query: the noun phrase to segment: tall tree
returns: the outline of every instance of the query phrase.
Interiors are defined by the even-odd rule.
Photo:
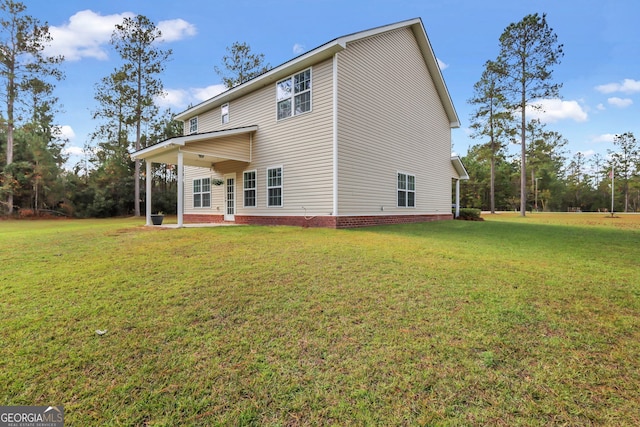
[[[14,211],[13,195],[14,179],[11,165],[14,159],[14,131],[16,124],[16,103],[25,83],[36,76],[44,80],[51,78],[60,79],[64,76],[56,66],[64,59],[60,57],[49,57],[44,55],[43,50],[51,40],[48,25],[31,16],[26,14],[26,6],[22,3],[9,0],[1,0],[0,5],[0,68],[0,79],[4,94],[4,105],[6,116],[4,124],[7,139],[6,148],[6,165],[3,176],[3,189],[6,193],[6,204],[9,215]]]
[[[629,185],[632,178],[638,171],[638,164],[640,161],[640,149],[636,140],[632,132],[627,132],[619,135],[615,135],[613,142],[617,149],[615,150],[608,150],[612,163],[615,167],[617,174],[621,177],[624,197],[624,212],[628,212],[629,204]]]
[[[557,36],[548,25],[546,19],[546,14],[540,16],[536,13],[524,17],[520,22],[510,24],[504,31],[500,37],[500,52],[497,59],[498,68],[503,74],[503,85],[502,90],[513,109],[519,113],[521,118],[520,127],[521,158],[520,207],[521,216],[525,216],[527,200],[526,143],[526,128],[527,124],[526,113],[527,107],[536,108],[533,101],[540,99],[558,96],[561,85],[552,83],[552,67],[560,62],[563,52],[563,46],[557,42]]]
[[[528,142],[527,155],[530,172],[530,187],[533,193],[535,189],[535,178],[541,178],[538,187],[539,192],[543,188],[549,191],[545,207],[553,207],[558,208],[562,203],[562,196],[565,188],[565,184],[562,180],[565,160],[565,148],[568,142],[561,134],[555,131],[545,129],[544,124],[535,119],[528,122],[526,128]]]
[[[216,66],[214,68],[217,74],[222,78],[224,85],[228,88],[232,88],[268,71],[270,67],[269,63],[264,63],[264,54],[261,53],[257,54],[252,53],[249,45],[245,42],[241,43],[236,41],[231,46],[226,48],[227,54],[222,57],[223,68]]]
[[[165,65],[172,53],[171,49],[165,50],[158,47],[157,42],[162,36],[161,31],[146,16],[138,15],[132,18],[125,18],[121,24],[117,24],[111,39],[111,43],[124,61],[122,71],[126,77],[123,83],[132,88],[134,106],[130,121],[135,124],[136,133],[135,140],[135,150],[141,149],[141,128],[143,122],[148,122],[157,111],[153,99],[163,93],[163,85],[158,76],[165,70]],[[140,216],[140,160],[136,158],[134,171],[135,188],[135,201],[134,208],[136,216]]]
[[[506,139],[510,133],[509,124],[512,119],[512,115],[506,107],[505,98],[500,89],[499,80],[503,74],[498,72],[496,62],[488,61],[480,79],[474,86],[474,95],[468,102],[477,107],[471,117],[472,138],[489,138],[488,144],[490,161],[490,212],[495,214],[495,186],[496,158],[503,151]]]

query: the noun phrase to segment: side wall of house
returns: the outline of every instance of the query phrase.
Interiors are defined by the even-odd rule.
[[[346,50],[338,54],[338,181],[339,215],[451,215],[451,137],[449,121],[413,34],[408,27],[349,43]],[[415,175],[415,207],[397,207],[397,172]]]
[[[185,167],[185,214],[222,215],[224,211],[224,186],[212,186],[212,208],[193,208],[192,187],[194,178],[210,177],[222,179],[225,174],[236,173],[236,221],[242,215],[251,216],[330,215],[333,207],[332,179],[333,173],[332,150],[333,132],[332,128],[333,94],[332,61],[328,60],[312,66],[312,111],[282,120],[276,120],[276,82],[229,103],[229,122],[222,125],[220,105],[198,116],[198,133],[208,132],[257,125],[258,129],[252,136],[251,153],[252,163],[229,161],[216,163],[213,170],[189,167]],[[283,180],[282,207],[267,207],[267,168],[282,167]],[[255,171],[257,180],[257,207],[243,207],[243,171]],[[227,144],[221,140],[209,144]],[[185,124],[188,129],[189,120]]]

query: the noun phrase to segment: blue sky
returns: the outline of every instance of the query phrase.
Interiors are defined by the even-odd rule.
[[[166,38],[162,46],[174,50],[162,78],[167,95],[162,104],[176,113],[219,92],[221,80],[213,68],[220,65],[227,46],[236,41],[247,42],[254,52],[264,53],[267,61],[275,66],[337,37],[382,25],[417,17],[422,18],[462,124],[461,128],[453,130],[453,151],[463,156],[470,145],[480,142],[469,138],[469,118],[473,109],[467,102],[487,60],[497,57],[499,37],[506,26],[531,13],[546,13],[548,22],[564,46],[565,56],[554,72],[555,81],[563,83],[561,99],[545,100],[546,112],[541,119],[569,140],[570,156],[581,150],[587,157],[613,149],[613,135],[630,131],[640,138],[640,27],[636,24],[640,5],[636,0],[585,0],[578,2],[555,0],[454,0],[440,1],[420,0],[374,1],[354,0],[274,0],[246,1],[188,0],[181,2],[162,0],[25,0],[28,13],[49,24],[54,40],[47,52],[64,55],[67,59],[63,66],[67,79],[57,84],[57,94],[65,111],[58,115],[58,120],[69,140],[70,163],[77,161],[88,136],[98,125],[90,118],[96,104],[93,99],[95,83],[119,66],[119,60],[108,43],[114,26],[125,16],[144,14],[161,28]]]

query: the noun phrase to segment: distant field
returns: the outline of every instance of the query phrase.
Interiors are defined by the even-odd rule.
[[[524,218],[510,214],[485,215],[485,222],[450,221],[349,230],[306,229],[291,227],[229,227],[169,230],[145,228],[141,219],[93,220],[0,221],[0,405],[64,405],[66,426],[114,425],[151,426],[209,425],[581,425],[638,426],[640,415],[640,215],[572,214],[531,214]]]

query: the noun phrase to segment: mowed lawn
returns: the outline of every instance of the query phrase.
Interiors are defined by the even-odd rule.
[[[501,425],[640,426],[640,215],[570,214],[532,214],[523,219],[513,214],[498,214],[482,222],[451,221],[350,230],[309,229],[293,227],[229,227],[173,229],[145,228],[141,219],[96,220],[0,221],[0,405],[64,405],[66,425],[182,426],[239,425]]]

